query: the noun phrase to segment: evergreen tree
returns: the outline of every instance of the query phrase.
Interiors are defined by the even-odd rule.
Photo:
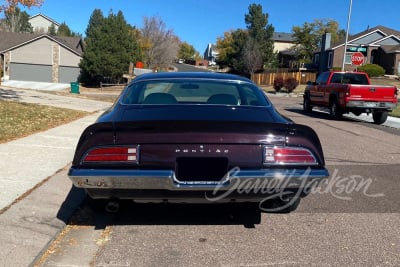
[[[52,36],[55,36],[56,34],[56,29],[54,24],[52,22],[51,26],[48,27],[48,34]]]
[[[233,32],[232,33],[232,40],[233,38],[232,46],[232,50],[230,55],[229,56],[229,65],[232,66],[235,71],[241,73],[245,73],[246,71],[246,67],[242,58],[249,36],[248,31],[241,29],[239,29]]]
[[[249,13],[245,15],[245,23],[246,23],[249,35],[254,41],[256,46],[259,47],[262,53],[262,60],[265,67],[272,67],[273,63],[277,61],[275,59],[277,55],[274,52],[274,43],[273,39],[274,27],[270,24],[268,24],[268,14],[263,12],[261,4],[253,4],[248,7]]]
[[[99,77],[111,79],[114,82],[119,82],[122,78],[122,74],[128,72],[130,62],[136,62],[140,53],[137,40],[132,27],[127,23],[121,11],[116,14],[110,13],[106,19],[100,10],[96,9],[92,14],[86,32],[85,47],[80,66],[82,70],[81,81],[87,83],[95,81]]]
[[[65,22],[64,22],[60,24],[57,31],[57,36],[74,37],[75,35],[75,33],[73,33]]]

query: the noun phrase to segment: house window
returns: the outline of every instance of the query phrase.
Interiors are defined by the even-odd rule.
[[[345,60],[345,64],[352,64],[351,59],[353,53],[346,53]]]
[[[330,69],[332,68],[333,60],[333,54],[331,50],[328,54],[328,66],[326,66]]]
[[[315,54],[314,61],[314,63],[317,67],[319,64],[319,54]]]

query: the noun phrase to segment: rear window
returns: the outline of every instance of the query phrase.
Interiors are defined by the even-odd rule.
[[[334,73],[331,79],[331,83],[351,84],[369,85],[366,75],[362,74],[352,73]]]
[[[263,106],[269,105],[268,101],[261,91],[255,86],[249,83],[239,83],[214,80],[210,81],[202,80],[181,80],[152,80],[133,83],[127,88],[122,100],[123,104],[158,105],[192,104],[225,105],[240,105]]]

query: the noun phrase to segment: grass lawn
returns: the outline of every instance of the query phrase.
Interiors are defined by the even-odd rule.
[[[393,110],[394,111],[388,114],[391,116],[400,118],[400,104],[396,105],[398,106]]]
[[[77,119],[89,114],[88,112],[84,112],[41,105],[22,103],[0,100],[0,143],[26,136],[36,132],[43,131]]]

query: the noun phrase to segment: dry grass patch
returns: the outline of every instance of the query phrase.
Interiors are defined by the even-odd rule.
[[[0,143],[1,143],[29,135],[37,132],[46,130],[72,121],[87,115],[89,114],[88,112],[78,111],[53,107],[49,106],[33,104],[22,103],[0,100]]]
[[[390,113],[388,114],[391,116],[397,117],[400,118],[400,104],[398,104],[396,108]]]

